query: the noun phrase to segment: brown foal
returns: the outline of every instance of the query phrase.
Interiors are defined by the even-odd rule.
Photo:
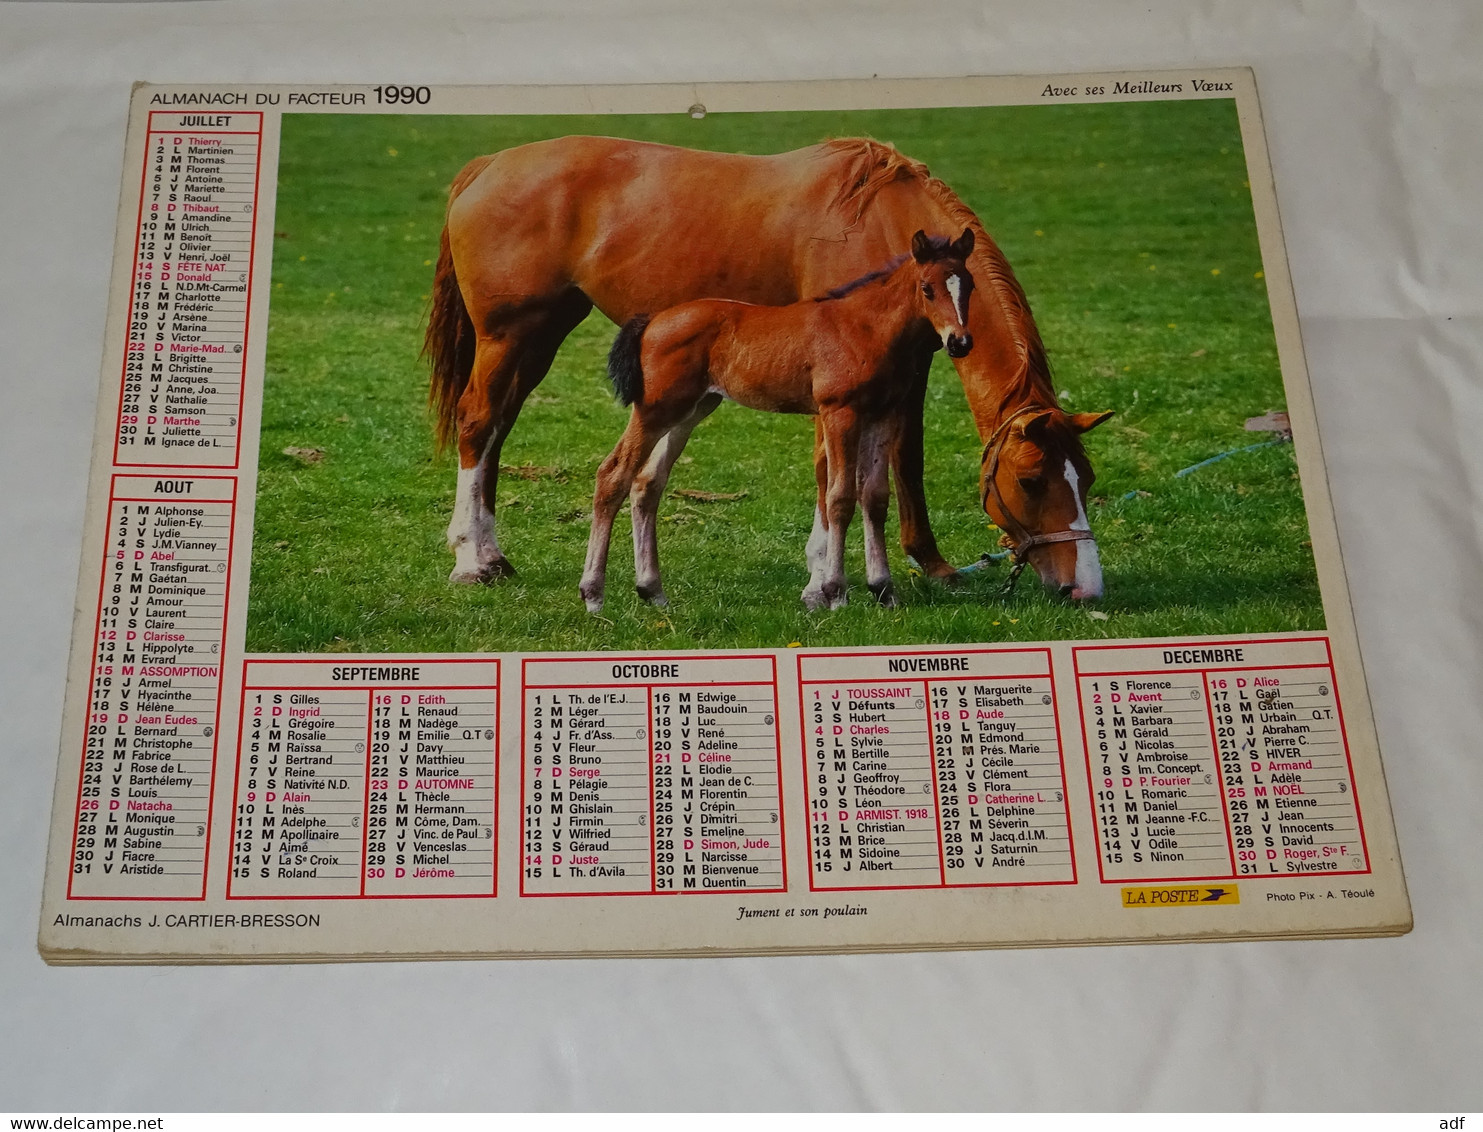
[[[955,240],[915,232],[909,253],[822,297],[784,306],[765,306],[720,299],[696,300],[627,322],[616,339],[609,358],[609,375],[620,400],[634,407],[624,434],[597,472],[591,533],[580,592],[590,612],[602,609],[612,524],[624,497],[631,493],[637,591],[645,600],[664,605],[655,527],[658,506],[670,472],[694,428],[725,398],[762,411],[816,415],[821,426],[826,466],[818,507],[825,538],[810,550],[811,579],[802,596],[808,609],[845,605],[844,537],[859,497],[865,515],[867,582],[879,601],[894,604],[884,536],[890,459],[907,410],[921,410],[921,392],[901,376],[914,370],[905,360],[943,346],[953,358],[965,357],[973,346],[967,323],[973,280],[966,264],[975,243],[971,228]]]

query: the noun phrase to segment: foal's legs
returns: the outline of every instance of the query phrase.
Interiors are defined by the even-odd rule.
[[[816,481],[816,505],[812,530],[806,545],[805,554],[810,573],[810,579],[801,596],[805,606],[810,612],[823,608],[826,603],[823,592],[828,553],[828,525],[825,518],[825,513],[828,485],[828,463],[821,418],[815,416],[814,468]]]
[[[847,604],[847,585],[844,569],[844,547],[846,532],[856,504],[857,463],[860,435],[860,425],[855,409],[847,407],[825,408],[820,414],[828,463],[828,486],[825,513],[828,529],[827,558],[821,592],[830,609],[837,609]]]
[[[860,449],[858,475],[861,509],[863,513],[867,584],[881,605],[893,607],[897,604],[886,551],[885,522],[889,508],[890,492],[888,477],[890,456],[898,434],[896,418],[889,418],[874,424],[863,432]]]
[[[884,529],[890,498],[888,472],[898,433],[898,422],[893,418],[859,430],[856,485],[864,517],[867,584],[882,606],[894,607],[897,603],[890,572]],[[828,517],[830,472],[822,422],[816,421],[815,469],[818,492],[813,527],[806,548],[806,557],[810,570],[810,580],[801,597],[807,609],[816,610],[827,604],[836,607],[845,601],[830,602],[823,591],[832,566],[830,554],[832,523]]]
[[[658,443],[677,423],[672,414],[661,421],[648,405],[641,407],[636,406],[617,446],[603,462],[597,473],[594,497],[592,524],[586,560],[579,590],[589,612],[596,613],[603,608],[606,568],[613,522],[624,498]]]
[[[658,508],[674,463],[680,456],[694,428],[719,405],[722,399],[719,395],[711,394],[703,398],[692,413],[673,427],[660,439],[639,475],[634,480],[630,492],[632,525],[635,559],[635,584],[640,597],[658,606],[668,605],[660,577],[656,528]]]

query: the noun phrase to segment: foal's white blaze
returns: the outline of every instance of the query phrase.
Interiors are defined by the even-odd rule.
[[[954,307],[958,314],[961,323],[966,327],[968,318],[967,305],[967,293],[963,286],[962,277],[956,272],[947,276],[945,284],[952,298]]]
[[[1099,598],[1103,591],[1103,581],[1098,550],[1094,539],[1076,541],[1077,556],[1072,595],[1074,599]],[[1072,530],[1090,530],[1089,522],[1083,506],[1079,489],[1079,478],[1071,461],[1066,459],[1063,472],[1077,504],[1077,518],[1069,525]]]

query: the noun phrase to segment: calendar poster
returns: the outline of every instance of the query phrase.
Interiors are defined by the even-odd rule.
[[[41,954],[54,963],[226,962],[461,957],[788,953],[1401,934],[1411,921],[1306,373],[1255,86],[1248,70],[691,87],[136,86],[130,109],[90,490],[40,930]]]

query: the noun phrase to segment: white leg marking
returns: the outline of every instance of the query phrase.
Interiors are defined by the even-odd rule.
[[[885,478],[888,466],[887,446],[888,431],[884,426],[871,429],[862,442],[858,476],[861,487],[860,495],[864,529],[867,582],[871,589],[879,595],[883,586],[888,585],[891,580],[883,523],[874,522],[864,502],[884,494],[886,490]]]
[[[1092,599],[1101,597],[1103,592],[1103,580],[1098,549],[1094,540],[1081,540],[1076,543],[1077,551],[1076,567],[1072,595],[1075,599]],[[1079,488],[1079,478],[1071,461],[1067,458],[1064,469],[1066,478],[1077,504],[1077,518],[1069,525],[1072,530],[1091,530],[1081,499]]]
[[[599,491],[595,488],[593,513],[588,546],[579,591],[589,612],[598,613],[603,607],[605,591],[605,574],[610,545],[611,532],[616,506],[609,513],[602,506]]]
[[[594,515],[583,572],[579,586],[579,591],[589,612],[598,613],[603,608],[605,587],[605,573],[612,522],[605,522],[598,515]]]
[[[646,465],[634,482],[630,492],[635,564],[635,586],[639,594],[659,606],[667,605],[667,596],[663,593],[657,548],[657,509],[673,463],[683,449],[691,429],[683,422],[666,434],[655,446]],[[649,498],[648,506],[640,506],[640,498],[647,494]]]
[[[466,469],[460,467],[457,472],[457,480],[454,506],[447,532],[447,541],[450,549],[455,549],[469,529],[469,518],[473,510],[473,502],[479,494],[476,481],[477,467]]]
[[[674,465],[682,453],[692,432],[720,403],[721,397],[706,395],[696,406],[690,415],[674,427],[659,440],[630,490],[632,527],[635,551],[635,584],[640,596],[658,606],[668,605],[668,599],[663,591],[657,547],[657,512]],[[647,495],[647,506],[640,506],[640,497]]]
[[[824,600],[822,591],[827,563],[828,535],[820,508],[816,505],[812,530],[806,545],[806,559],[810,572],[810,580],[802,595],[802,599],[806,607],[812,610],[822,607]]]
[[[455,506],[447,532],[448,545],[455,555],[455,566],[449,578],[453,582],[481,581],[486,569],[502,556],[496,537],[495,517],[486,504],[483,495],[483,484],[489,455],[496,437],[492,434],[478,462],[471,468],[460,467],[457,474]]]

